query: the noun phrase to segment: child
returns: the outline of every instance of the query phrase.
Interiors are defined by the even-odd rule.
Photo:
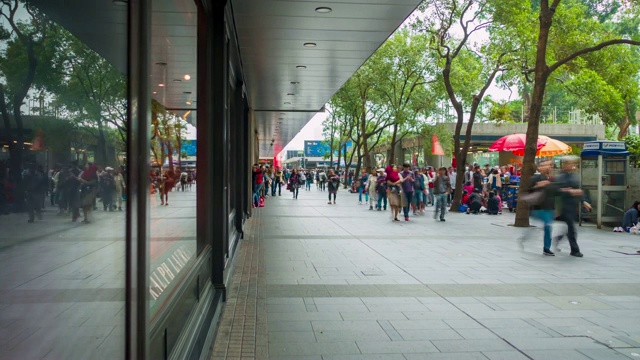
[[[489,196],[487,208],[487,214],[492,215],[497,215],[499,211],[499,203],[498,196],[497,198],[495,192],[491,191],[490,193],[489,191]]]
[[[386,180],[389,182],[394,183],[399,181],[400,179],[399,172],[394,170],[393,166],[387,166],[385,170],[386,172]],[[400,185],[388,185],[388,188],[391,192],[395,189],[398,194],[401,190]]]

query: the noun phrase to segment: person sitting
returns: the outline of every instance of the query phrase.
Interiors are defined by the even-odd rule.
[[[640,201],[636,200],[633,204],[623,215],[623,220],[622,229],[627,232],[629,232],[631,227],[639,223],[638,222],[640,211]]]
[[[486,213],[490,215],[497,215],[499,212],[500,207],[499,204],[499,200],[495,193],[496,192],[491,191],[490,193],[489,191],[489,196]]]
[[[478,188],[473,190],[473,191],[469,197],[468,201],[469,203],[469,207],[467,211],[467,214],[473,213],[474,214],[478,214],[480,211],[482,206],[482,202],[483,200],[481,194],[481,189]]]

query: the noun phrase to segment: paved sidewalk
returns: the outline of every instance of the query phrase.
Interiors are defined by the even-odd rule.
[[[301,192],[297,201],[287,192],[281,197],[267,198],[266,207],[256,211],[250,232],[243,242],[220,332],[216,340],[214,359],[266,359],[292,359],[316,360],[415,359],[632,359],[640,357],[640,257],[632,255],[640,246],[640,237],[598,230],[593,227],[580,227],[578,240],[585,257],[580,259],[568,256],[567,246],[555,257],[542,256],[542,232],[535,229],[523,252],[514,240],[523,230],[509,226],[514,221],[514,213],[495,216],[448,213],[446,222],[435,222],[432,207],[423,216],[412,216],[410,222],[393,223],[389,212],[368,211],[368,206],[357,204],[357,195],[339,191],[337,205],[327,205],[326,194],[314,190]],[[246,310],[237,306],[238,299],[249,305]],[[266,332],[261,325],[266,317]]]

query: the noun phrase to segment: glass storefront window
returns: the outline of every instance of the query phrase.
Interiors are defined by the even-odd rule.
[[[197,118],[197,10],[195,2],[184,2],[178,6],[174,1],[154,5],[152,16],[153,35],[152,40],[151,78],[152,104],[149,162],[151,166],[150,181],[150,264],[149,273],[150,317],[152,324],[156,323],[159,314],[171,303],[179,300],[176,291],[194,264],[197,255],[196,222],[198,171],[196,167],[197,151],[197,131],[195,126]]]
[[[110,1],[67,4],[45,0],[13,0],[0,2],[0,116],[2,120],[0,127],[0,254],[3,271],[0,324],[1,357],[17,359],[116,359],[124,356],[125,308],[125,272],[127,140],[127,8]]]

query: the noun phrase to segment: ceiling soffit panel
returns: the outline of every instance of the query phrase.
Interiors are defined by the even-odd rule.
[[[367,59],[393,32],[419,4],[421,0],[334,0],[324,1],[294,0],[231,0],[250,107],[255,111],[261,156],[274,156],[293,139],[311,118]],[[328,7],[333,10],[328,13],[318,13],[315,8]],[[316,43],[313,47],[304,46],[305,43]]]

